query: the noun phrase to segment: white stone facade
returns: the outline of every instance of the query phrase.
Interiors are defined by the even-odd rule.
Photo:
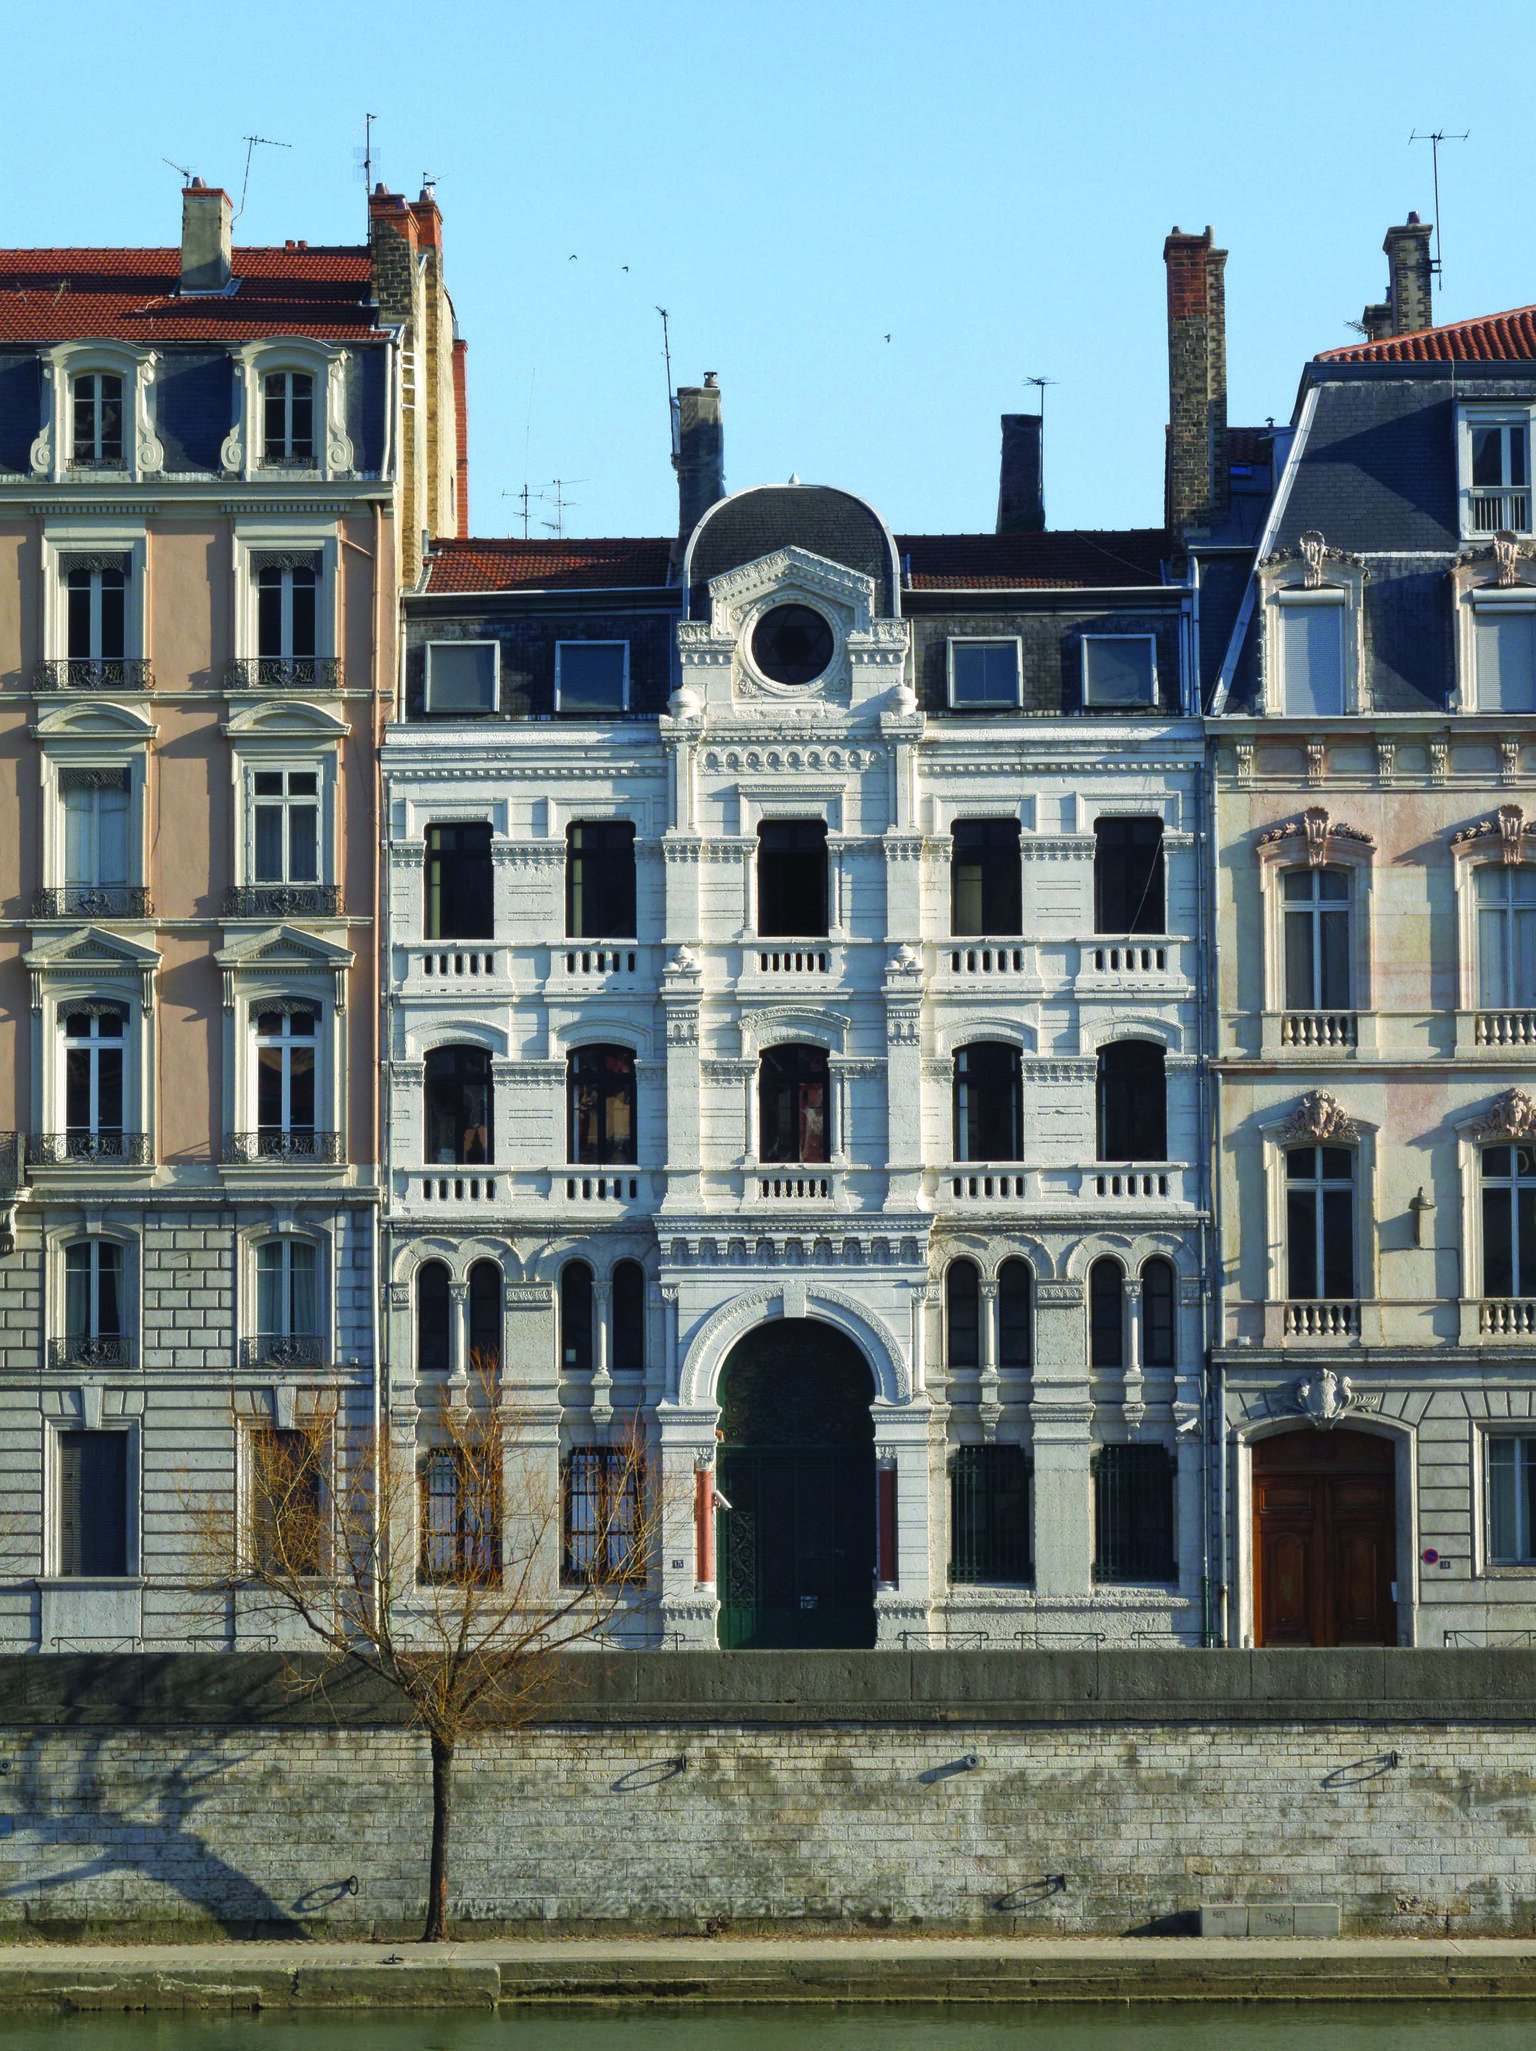
[[[821,1320],[852,1338],[873,1373],[876,1459],[897,1478],[877,1610],[879,1642],[1071,1642],[1077,1635],[1199,1640],[1202,1555],[1200,1416],[1205,1137],[1200,1086],[1203,742],[1182,679],[1164,678],[1175,709],[1134,716],[1016,710],[982,717],[921,710],[894,546],[881,528],[889,576],[875,577],[790,544],[711,577],[690,618],[674,619],[670,710],[653,720],[403,720],[387,733],[389,1402],[396,1419],[429,1418],[443,1382],[417,1363],[415,1278],[427,1260],[449,1265],[456,1323],[450,1376],[465,1372],[468,1275],[478,1259],[501,1270],[504,1373],[551,1458],[638,1421],[680,1503],[633,1629],[650,1643],[713,1643],[717,1598],[690,1514],[695,1475],[715,1457],[721,1365],[742,1335],[777,1318]],[[957,1445],[1021,1444],[1033,1461],[1029,1575],[950,1587],[948,1456]],[[1176,1578],[1145,1585],[1095,1581],[1094,1449],[1130,1440],[1159,1447],[1175,1462]],[[1133,1035],[1164,1050],[1168,1157],[1151,1164],[1096,1159],[1095,1062],[1101,1045]],[[1094,932],[1095,821],[1132,814],[1162,823],[1167,930],[1150,942]],[[608,818],[635,824],[635,934],[599,946],[566,937],[567,827]],[[787,1166],[759,1159],[758,1078],[763,1051],[793,1041],[827,1055],[830,1158]],[[781,819],[824,822],[829,876],[826,932],[762,938],[754,895],[759,825]],[[1018,822],[1023,914],[1014,934],[952,935],[950,857],[957,818]],[[566,1061],[594,1043],[633,1050],[636,1080],[635,1158],[615,1167],[570,1160]],[[424,878],[429,830],[457,823],[491,828],[492,936],[449,943],[427,938]],[[955,1161],[955,1053],[983,1039],[1017,1051],[1023,1139],[1018,1158]],[[424,1159],[426,1057],[450,1044],[484,1050],[492,1084],[490,1160],[441,1164]],[[753,624],[792,603],[830,622],[835,652],[810,687],[776,686],[752,660]],[[531,601],[491,592],[406,602],[406,641],[511,637]],[[646,1276],[644,1376],[613,1370],[609,1279],[620,1260],[639,1260]],[[1103,1254],[1124,1265],[1121,1364],[1091,1369],[1086,1276]],[[559,1330],[560,1271],[571,1257],[590,1263],[596,1287],[591,1371],[566,1372]],[[998,1268],[1013,1256],[1033,1271],[1029,1364],[998,1363]],[[980,1268],[980,1338],[974,1365],[949,1367],[945,1270],[958,1257]],[[1174,1335],[1153,1365],[1143,1344],[1139,1278],[1149,1257],[1172,1265]],[[1187,593],[1139,593],[1177,638]],[[1061,602],[1089,614],[1116,602],[1072,590]],[[605,596],[606,634],[624,601]]]

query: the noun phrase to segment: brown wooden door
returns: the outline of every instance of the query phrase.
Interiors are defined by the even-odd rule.
[[[1367,1434],[1309,1427],[1257,1442],[1254,1449],[1255,1643],[1270,1646],[1328,1646],[1396,1643],[1397,1633],[1392,1587],[1396,1558],[1394,1453],[1390,1441]]]

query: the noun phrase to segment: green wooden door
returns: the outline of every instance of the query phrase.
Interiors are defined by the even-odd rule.
[[[874,1645],[876,1501],[870,1371],[855,1347],[834,1329],[809,1319],[768,1323],[739,1343],[722,1374],[722,1439],[718,1467],[719,1489],[732,1507],[716,1511],[723,1648],[856,1648]]]

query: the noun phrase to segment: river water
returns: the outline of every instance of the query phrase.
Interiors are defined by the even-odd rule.
[[[296,2018],[0,2018],[0,2051],[246,2051],[721,2051],[891,2051],[1529,2051],[1536,2042],[1536,2003],[1461,2002],[1435,2004],[1169,2005],[976,2008],[813,2006],[563,2011],[511,2008],[494,2017],[447,2014]]]

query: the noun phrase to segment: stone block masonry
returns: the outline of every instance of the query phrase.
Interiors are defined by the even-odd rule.
[[[464,1934],[885,1931],[1056,1936],[1192,1930],[1200,1904],[1340,1905],[1346,1935],[1529,1935],[1535,1910],[1536,1762],[1531,1661],[1519,1654],[1334,1656],[1336,1687],[1321,1691],[1331,1661],[1303,1654],[873,1655],[629,1655],[581,1660],[557,1712],[524,1732],[480,1737],[461,1748],[455,1789],[453,1916]],[[343,1693],[339,1728],[285,1693],[277,1663],[234,1656],[211,1660],[0,1660],[0,1936],[408,1935],[421,1917],[428,1826],[427,1748],[366,1686]]]

